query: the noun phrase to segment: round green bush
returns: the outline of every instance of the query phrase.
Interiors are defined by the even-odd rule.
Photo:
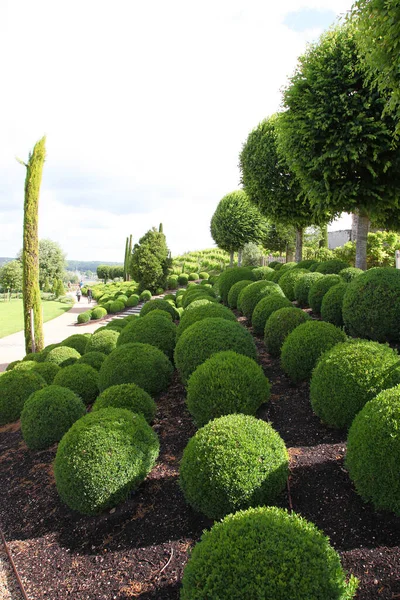
[[[209,278],[209,274],[206,272],[200,272],[199,275],[199,279],[202,280],[208,280]]]
[[[320,356],[325,352],[340,342],[346,341],[347,337],[345,333],[340,329],[329,323],[319,321],[309,320],[294,329],[286,338],[283,344],[281,354],[281,365],[283,369],[295,383],[303,380],[309,380],[313,370]]]
[[[16,365],[25,362],[22,360],[17,360],[10,362],[7,366],[5,370],[8,371],[10,371],[14,369]],[[25,361],[28,362],[35,362],[33,361]]]
[[[107,311],[111,314],[115,314],[124,310],[125,306],[125,304],[124,303],[119,301],[120,300],[115,300],[110,304],[109,311]]]
[[[292,307],[292,304],[287,297],[274,294],[261,299],[257,304],[253,312],[252,321],[253,331],[255,335],[264,335],[265,325],[272,313],[281,308],[288,307]]]
[[[128,298],[125,294],[121,294],[121,292],[116,299],[120,302],[124,304],[124,308],[125,307],[128,300]]]
[[[167,282],[167,289],[176,289],[178,286],[178,276],[174,275],[172,275],[168,277]]]
[[[104,307],[98,306],[92,310],[91,319],[92,320],[98,320],[103,318],[107,315],[107,311]]]
[[[92,311],[90,310],[83,312],[78,315],[77,320],[78,324],[82,324],[87,323],[91,320],[91,317]]]
[[[321,308],[321,316],[323,320],[331,323],[339,327],[343,327],[342,307],[344,295],[348,284],[344,282],[342,282],[331,287],[323,297]]]
[[[268,266],[261,266],[253,269],[253,273],[256,278],[256,280],[262,280],[267,278],[270,274],[274,273],[274,269]]]
[[[321,263],[319,260],[318,262],[317,262],[313,264],[308,268],[309,272],[316,272],[316,270]]]
[[[125,326],[126,323],[125,323],[123,319],[119,319],[114,319],[108,323],[107,324],[104,328],[105,331],[111,331],[109,330],[115,331],[119,334]],[[96,334],[100,330],[96,330]]]
[[[63,502],[71,508],[83,514],[92,515],[115,506],[122,501],[143,481],[154,465],[159,453],[159,442],[157,436],[142,416],[123,409],[108,408],[88,414],[75,422],[64,436],[59,444],[54,464],[54,471],[57,490]]]
[[[374,268],[367,271],[357,277],[349,283],[343,302],[343,318],[347,331],[353,336],[367,338],[378,341],[400,341],[400,270],[389,267],[385,268]]]
[[[146,302],[152,299],[152,294],[150,290],[145,290],[143,291],[142,291],[139,297],[139,300],[142,301]]]
[[[99,371],[102,364],[106,357],[106,354],[98,351],[92,351],[90,352],[86,352],[77,362],[77,364],[87,364],[95,369]]]
[[[312,308],[313,312],[319,314],[321,310],[322,301],[324,296],[329,289],[335,285],[342,282],[340,276],[335,274],[330,275],[326,275],[316,281],[311,285],[308,296],[308,305]]]
[[[137,342],[149,344],[158,348],[166,354],[172,360],[176,341],[176,332],[177,328],[175,324],[170,320],[161,315],[155,315],[151,317],[150,316],[137,319],[123,329],[117,341],[117,347],[128,343]]]
[[[190,282],[191,281],[197,281],[199,279],[199,275],[200,274],[192,272],[194,273],[190,273],[188,278]]]
[[[354,267],[348,267],[344,269],[343,269],[339,272],[339,276],[347,283],[349,283],[355,278],[364,273],[365,272],[361,269]]]
[[[47,385],[43,377],[39,374],[31,370],[26,371],[13,369],[12,371],[6,372],[0,376],[0,426],[13,422],[19,419],[22,410],[25,402],[31,394],[43,388]]]
[[[279,284],[285,296],[291,301],[295,301],[295,294],[294,289],[296,284],[308,271],[304,269],[297,268],[293,268],[284,273],[280,279]]]
[[[212,301],[216,303],[216,296],[214,290],[206,288],[203,286],[198,286],[196,283],[195,286],[187,289],[181,297],[182,299],[182,305],[184,309],[192,302],[197,299],[208,298]]]
[[[72,390],[56,385],[50,385],[42,389],[34,392],[25,402],[21,415],[21,429],[24,440],[30,449],[44,449],[59,441],[72,425],[76,421],[85,415],[86,411],[85,407],[81,399]]]
[[[237,303],[239,295],[242,290],[253,282],[252,280],[241,280],[232,285],[229,291],[227,303],[230,308],[237,308]]]
[[[29,353],[23,357],[22,361],[33,361],[40,362],[42,352],[34,353]],[[57,345],[59,344],[55,345],[53,346],[59,346]]]
[[[54,348],[60,347],[60,344],[52,344],[48,345],[40,352],[35,355],[37,358],[36,357],[37,362],[44,362],[48,353]]]
[[[182,306],[181,309],[184,312],[190,311],[200,306],[208,305],[212,305],[214,303],[212,298],[207,296],[203,297],[199,295],[199,299],[193,300],[184,310]]]
[[[219,519],[232,512],[245,508],[273,503],[285,487],[288,475],[288,456],[284,442],[270,424],[252,416],[240,414],[231,414],[213,420],[203,427],[192,437],[184,450],[180,466],[180,485],[186,500],[194,509],[203,513],[210,518]]]
[[[282,264],[278,261],[270,261],[268,265],[269,267],[274,269],[274,270],[276,269],[278,265],[280,265]]]
[[[189,307],[192,303],[198,300],[202,300],[205,299],[209,301],[211,303],[216,303],[218,302],[216,298],[212,296],[207,292],[209,291],[205,289],[203,293],[196,293],[198,294],[184,296],[182,300],[182,307],[185,309]]]
[[[208,279],[204,279],[200,281],[200,285],[201,285],[207,288],[212,289],[213,287],[209,282],[209,280]]]
[[[254,309],[260,300],[264,297],[272,295],[276,295],[285,296],[279,285],[269,281],[262,280],[253,283],[243,289],[239,295],[237,304],[238,308],[247,318],[251,322]]]
[[[33,367],[33,371],[39,374],[46,382],[49,385],[53,383],[54,378],[61,369],[62,368],[54,363],[46,362],[41,363],[35,363],[35,366]]]
[[[301,324],[304,323],[310,319],[309,315],[300,309],[293,307],[283,307],[273,312],[266,321],[264,332],[264,342],[269,353],[273,356],[279,356],[284,342],[288,335]]]
[[[100,391],[104,391],[108,387],[124,383],[134,383],[145,390],[152,396],[157,394],[167,388],[171,380],[173,372],[173,366],[165,354],[160,350],[149,344],[137,343],[125,344],[117,348],[106,358],[101,367],[99,381]]]
[[[314,259],[304,259],[306,260],[302,260],[297,263],[295,268],[298,269],[305,269],[309,270],[312,265],[317,265],[317,266],[321,263],[319,263]]]
[[[178,276],[178,284],[183,286],[188,284],[188,276],[186,274],[182,274]]]
[[[83,401],[85,405],[92,404],[100,392],[98,385],[99,375],[96,369],[87,364],[81,363],[76,363],[62,369],[55,377],[53,383],[56,385],[64,387],[69,389],[76,393]]]
[[[53,363],[61,367],[65,367],[73,364],[79,359],[81,355],[78,351],[73,348],[66,346],[59,346],[52,349],[46,354],[45,358],[45,362]],[[90,339],[88,343],[90,343]]]
[[[126,324],[130,324],[135,321],[139,318],[143,320],[144,318],[148,320],[154,317],[162,317],[168,321],[172,323],[173,319],[171,313],[161,309],[155,309],[148,312],[143,316],[139,317],[139,315],[135,316],[135,318],[128,323]]]
[[[400,517],[400,479],[399,475],[400,453],[400,385],[383,391],[368,402],[355,418],[349,432],[345,465],[359,495],[367,502],[372,502],[376,509],[392,511]]]
[[[194,323],[182,333],[177,341],[174,356],[175,364],[180,373],[183,383],[186,384],[190,376],[197,367],[213,354],[227,350],[231,350],[250,357],[256,360],[257,356],[256,348],[252,335],[243,327],[236,322],[230,321],[220,317],[218,318],[206,318]]]
[[[137,294],[133,294],[129,296],[126,305],[126,307],[136,307],[139,303],[139,297]]]
[[[68,337],[61,342],[61,346],[66,346],[74,349],[78,351],[81,356],[85,351],[88,339],[87,335],[83,334],[75,334]]]
[[[165,289],[162,287],[157,287],[155,291],[155,295],[159,296],[160,295],[164,293]]]
[[[228,297],[229,291],[233,284],[241,280],[248,280],[255,281],[256,279],[252,269],[245,267],[238,267],[234,268],[230,268],[220,274],[217,285],[218,285],[219,293],[223,302],[226,303],[228,302]]]
[[[148,423],[152,422],[155,416],[157,407],[155,402],[147,392],[133,383],[129,383],[112,386],[103,391],[97,398],[92,408],[92,412],[111,407],[116,408],[123,408],[142,415]]]
[[[114,331],[110,329],[105,329],[101,331],[96,331],[88,341],[86,347],[85,354],[91,352],[100,352],[107,355],[111,353],[116,347],[117,341],[120,334],[118,331]]]
[[[166,301],[161,299],[156,299],[148,302],[144,304],[140,311],[140,316],[142,317],[146,315],[153,310],[157,309],[159,310],[163,310],[167,312],[171,315],[174,320],[179,318],[176,308]]]
[[[241,413],[254,416],[259,407],[270,399],[270,385],[261,367],[252,359],[232,351],[227,351],[214,354],[198,367],[192,374],[189,379],[187,391],[187,406],[197,426],[201,427],[213,419],[225,415],[235,413]]]
[[[40,363],[33,360],[30,361],[26,360],[28,361],[21,360],[23,361],[15,361],[18,363],[14,365],[14,369],[16,370],[29,371],[33,369],[37,364],[42,364],[44,363]]]
[[[311,286],[318,280],[322,279],[324,276],[320,273],[310,272],[302,275],[296,282],[294,288],[294,298],[298,303],[300,307],[308,307],[308,297]]]
[[[331,260],[324,261],[318,264],[316,271],[323,274],[338,274],[344,269],[348,268],[349,264],[341,260],[337,259],[333,259]]]
[[[344,343],[337,344],[321,357],[313,373],[310,388],[310,399],[313,410],[322,421],[335,428],[348,428],[356,415],[368,401],[375,397],[381,391],[394,386],[400,383],[400,366],[396,368],[399,361],[399,355],[388,346],[375,342],[363,340],[351,340]]]
[[[346,583],[346,575],[341,566],[339,555],[329,543],[329,539],[313,524],[295,513],[276,507],[259,507],[237,512],[214,524],[210,531],[205,531],[195,547],[185,568],[182,583],[181,600],[230,600],[237,598],[257,600],[349,600],[354,597],[357,587],[357,578],[351,577]]]
[[[163,299],[166,301],[170,302],[174,307],[175,305],[175,294],[165,294]]]
[[[185,309],[177,328],[176,339],[177,341],[185,330],[196,322],[200,321],[207,318],[222,318],[236,323],[236,317],[228,308],[220,304],[209,303],[194,307]]]

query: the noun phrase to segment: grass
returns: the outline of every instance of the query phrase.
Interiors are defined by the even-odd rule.
[[[23,305],[21,299],[13,299],[9,301],[0,300],[0,338],[2,338],[16,332],[23,330]],[[43,315],[44,322],[51,320],[63,314],[63,313],[71,308],[71,304],[66,304],[59,302],[46,300],[42,301]]]

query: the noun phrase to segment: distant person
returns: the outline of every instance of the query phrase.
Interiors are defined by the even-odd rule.
[[[79,284],[79,288],[82,288],[83,286],[83,281],[80,281]]]
[[[71,290],[71,283],[69,280],[67,286],[68,284],[68,290]]]
[[[80,302],[81,297],[82,293],[80,288],[79,286],[76,293],[77,301]]]
[[[92,291],[89,287],[87,290],[87,295],[88,303],[91,303],[92,301]]]

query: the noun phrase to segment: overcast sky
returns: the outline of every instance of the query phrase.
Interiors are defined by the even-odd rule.
[[[41,188],[39,236],[57,241],[70,259],[122,261],[126,236],[133,233],[134,243],[150,228],[162,222],[172,254],[214,246],[209,231],[210,219],[221,197],[239,187],[238,155],[249,132],[264,118],[280,109],[281,89],[296,66],[297,58],[311,41],[351,7],[351,0],[196,0],[34,0],[3,0],[0,4],[0,46],[3,89],[0,116],[1,143],[0,148],[0,256],[15,256],[22,244],[23,194],[25,168],[15,161],[16,156],[26,161],[36,141],[47,134],[47,155]]]

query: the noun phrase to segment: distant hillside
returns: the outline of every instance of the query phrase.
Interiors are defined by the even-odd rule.
[[[81,272],[89,271],[96,272],[98,265],[123,266],[122,262],[93,261],[85,261],[71,260],[67,260],[66,270],[73,271],[77,270]]]
[[[4,257],[0,257],[0,267],[2,266],[8,262],[13,261],[11,260],[15,260],[15,258]]]

